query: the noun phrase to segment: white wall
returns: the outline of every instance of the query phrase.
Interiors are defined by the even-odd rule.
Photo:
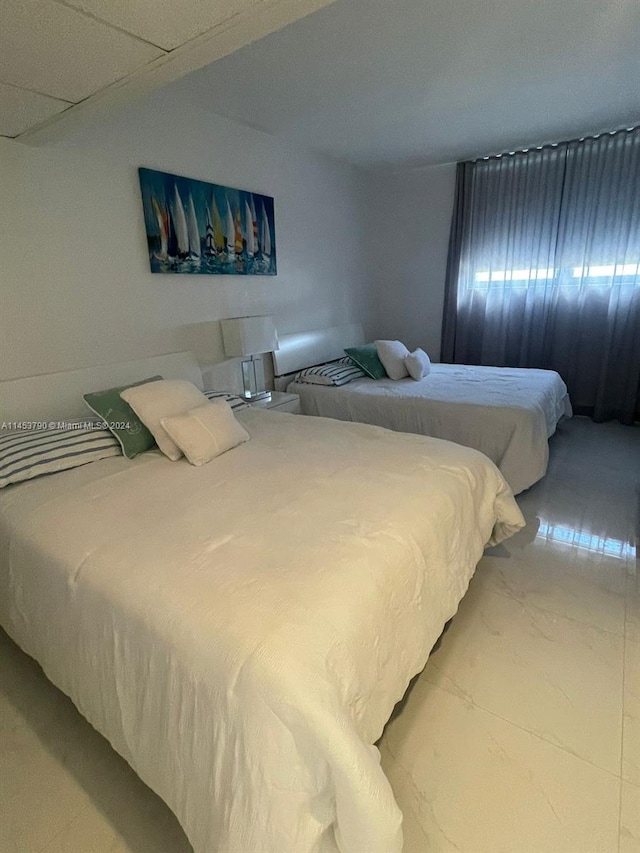
[[[369,283],[364,266],[363,178],[358,171],[285,144],[268,135],[230,122],[176,98],[169,89],[120,113],[117,118],[53,148],[39,149],[0,139],[0,378],[12,378],[192,348],[203,365],[224,359],[216,319],[243,314],[273,313],[281,334],[360,320],[371,328]],[[150,274],[136,169],[140,165],[275,196],[278,277],[160,275]],[[227,365],[228,376],[240,377],[235,365]]]
[[[367,195],[370,215],[368,223],[377,237],[371,256],[372,262],[370,271],[376,307],[375,332],[377,337],[402,340],[410,349],[420,346],[435,360],[439,359],[444,290],[449,234],[454,197],[456,164],[447,164],[416,169],[384,172],[368,172]]]

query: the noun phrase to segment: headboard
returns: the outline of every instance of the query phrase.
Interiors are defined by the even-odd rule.
[[[344,347],[360,345],[364,343],[364,333],[361,324],[351,324],[337,327],[279,336],[279,349],[273,353],[275,384],[277,390],[284,390],[291,380],[291,374],[308,367],[337,359],[344,355]]]
[[[202,389],[202,375],[194,355],[190,352],[181,352],[61,372],[10,380],[0,381],[0,422],[62,420],[90,414],[83,400],[83,394],[94,391],[125,384],[156,375],[172,379],[187,379]]]

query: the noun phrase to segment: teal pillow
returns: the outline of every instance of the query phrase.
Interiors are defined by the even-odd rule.
[[[362,346],[346,348],[344,351],[361,370],[369,377],[376,380],[386,378],[387,374],[379,358],[375,344],[371,343]]]
[[[118,441],[125,456],[131,459],[139,454],[156,447],[156,441],[151,433],[138,417],[128,403],[120,397],[120,393],[126,389],[162,379],[162,376],[155,376],[137,382],[96,392],[92,392],[84,395],[84,399],[90,410],[102,418],[105,422],[107,427]]]

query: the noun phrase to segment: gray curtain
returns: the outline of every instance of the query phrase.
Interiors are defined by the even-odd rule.
[[[576,410],[591,414],[597,420],[615,418],[631,424],[639,412],[640,360],[640,130],[635,129],[459,165],[445,297],[442,361],[517,367],[541,367],[558,371],[566,382]]]

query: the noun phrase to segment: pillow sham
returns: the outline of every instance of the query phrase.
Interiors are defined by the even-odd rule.
[[[405,359],[410,353],[406,346],[398,340],[376,340],[375,344],[378,355],[387,375],[393,380],[401,380],[409,375],[408,369],[405,365]]]
[[[121,391],[121,395],[152,434],[160,450],[172,461],[178,460],[183,454],[162,425],[160,420],[183,413],[207,403],[207,398],[195,385],[185,380],[161,380],[134,386]]]
[[[295,375],[294,380],[301,383],[340,387],[356,379],[366,377],[365,372],[355,364],[349,357],[346,357],[338,361],[312,367],[304,370]]]
[[[428,375],[431,369],[431,364],[429,356],[421,348],[417,348],[414,352],[410,353],[405,359],[405,365],[411,378],[415,380],[419,380]]]
[[[375,343],[362,346],[345,348],[345,352],[357,366],[361,368],[367,376],[373,379],[382,379],[387,375],[378,355]]]
[[[129,385],[125,385],[83,395],[84,400],[90,410],[100,417],[119,443],[125,456],[130,459],[157,446],[154,437],[127,403],[120,395],[125,389],[160,380],[162,376],[154,376]]]
[[[46,429],[34,431],[20,430],[7,433],[0,432],[0,488],[16,483],[26,481],[45,474],[55,473],[84,465],[105,458],[122,455],[121,445],[109,430],[101,428],[101,424],[82,423],[67,429]]]
[[[249,434],[236,419],[229,404],[224,399],[218,399],[182,414],[161,418],[161,425],[193,466],[201,466],[250,439]]]

